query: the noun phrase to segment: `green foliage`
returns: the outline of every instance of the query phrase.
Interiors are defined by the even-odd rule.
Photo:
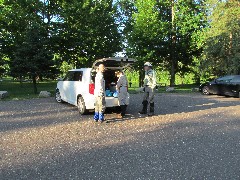
[[[198,45],[200,39],[199,35],[206,22],[205,19],[205,12],[201,11],[203,6],[202,2],[194,1],[186,1],[182,0],[174,1],[163,1],[148,0],[144,1],[140,0],[136,0],[134,4],[137,10],[132,15],[133,20],[130,26],[132,27],[130,32],[126,32],[126,36],[128,44],[127,54],[136,57],[139,61],[139,66],[141,67],[144,61],[151,61],[155,66],[159,66],[164,70],[168,70],[171,75],[172,80],[174,81],[176,73],[181,73],[183,75],[193,70],[191,67],[196,65],[196,57],[199,57],[201,53],[201,49]]]
[[[34,92],[37,93],[36,80],[37,75],[41,76],[52,69],[53,64],[52,59],[52,54],[51,49],[49,45],[50,39],[49,35],[50,33],[49,26],[44,21],[43,5],[42,1],[28,0],[30,1],[3,1],[1,16],[2,18],[0,22],[1,26],[1,32],[3,40],[2,47],[2,53],[11,60],[9,62],[11,74],[14,77],[31,76],[33,80],[34,88]]]
[[[118,28],[115,22],[114,15],[116,11],[116,8],[112,6],[112,1],[83,1],[73,0],[72,2],[64,1],[61,5],[62,10],[59,14],[63,22],[59,30],[58,39],[60,47],[58,47],[59,53],[63,58],[63,59],[69,63],[73,63],[76,61],[83,66],[90,66],[95,59],[99,58],[112,56],[115,52],[120,51],[120,35],[118,32]]]
[[[239,1],[235,0],[229,1],[223,1],[209,0],[207,6],[211,13],[209,17],[210,25],[206,30],[205,37],[204,51],[203,58],[202,67],[207,71],[215,75],[236,74],[240,74],[240,40],[239,42],[240,36],[240,6]]]
[[[45,77],[50,74],[59,73],[58,69],[64,74],[70,68],[77,67],[90,67],[95,59],[112,56],[117,52],[122,50],[127,55],[138,59],[135,69],[142,70],[143,61],[151,61],[158,73],[159,81],[170,81],[170,85],[189,82],[193,79],[198,83],[202,79],[207,79],[211,76],[229,74],[240,74],[240,5],[238,0],[227,0],[223,1],[215,0],[122,0],[106,0],[102,1],[92,0],[23,0],[19,1],[11,0],[0,0],[0,76],[7,73],[10,67],[11,74],[15,76],[40,74]],[[137,72],[134,77],[128,76],[135,81],[139,81]]]
[[[183,75],[179,73],[177,73],[176,76],[176,80],[175,84],[177,85],[194,84],[200,84],[200,80],[199,82],[196,82],[195,78],[195,74],[193,73],[186,73]],[[156,75],[157,84],[161,86],[169,86],[170,74],[168,71],[164,71],[160,69],[156,69],[155,71]],[[127,76],[129,84],[131,81],[131,87],[139,87],[139,71],[137,70],[127,70],[128,71],[125,71],[126,76]],[[209,78],[208,76],[206,80],[206,78],[202,78],[201,81],[204,82],[208,81],[208,77]]]
[[[65,76],[69,70],[74,68],[73,64],[69,64],[65,61],[63,61],[60,67],[60,70],[63,78]]]
[[[25,37],[25,41],[23,41],[21,45],[17,46],[16,50],[14,54],[14,59],[10,62],[11,67],[12,75],[16,77],[17,76],[25,75],[29,73],[32,74],[40,74],[44,72],[49,70],[49,67],[53,65],[51,61],[52,58],[51,53],[46,47],[46,41],[45,37],[41,35],[41,28],[40,26],[31,24],[33,25],[26,31]]]
[[[9,74],[10,68],[8,62],[7,64],[8,61],[3,58],[2,62],[1,60],[0,63],[0,78],[8,74]]]
[[[6,57],[10,59],[9,63],[11,68],[11,74],[14,76],[21,76],[32,75],[33,79],[38,73],[42,76],[50,73],[57,73],[56,68],[60,68],[63,61],[76,66],[90,66],[95,59],[99,58],[112,56],[115,52],[120,51],[121,47],[120,40],[120,35],[118,31],[118,27],[115,20],[116,7],[113,6],[111,0],[105,1],[92,1],[88,0],[84,1],[73,0],[69,1],[65,0],[27,0],[20,1],[4,0],[0,2],[0,45],[1,49],[0,54],[0,63],[2,63],[2,57]],[[52,58],[57,54],[58,58]]]

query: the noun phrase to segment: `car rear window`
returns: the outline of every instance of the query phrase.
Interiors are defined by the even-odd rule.
[[[240,83],[240,76],[237,76],[235,77],[231,80],[231,83]]]
[[[219,83],[226,83],[231,81],[234,77],[235,76],[223,76],[225,77],[221,77],[215,80]]]

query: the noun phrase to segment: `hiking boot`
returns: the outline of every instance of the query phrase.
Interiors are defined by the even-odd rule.
[[[94,121],[97,122],[98,122],[99,118],[99,113],[97,112],[95,112],[94,117]]]
[[[143,102],[142,101],[143,107],[141,111],[138,112],[141,114],[147,114],[147,109],[148,101],[144,101]]]
[[[149,112],[148,116],[153,116],[154,114],[154,103],[150,103],[150,114]]]
[[[102,123],[104,120],[104,114],[103,113],[99,113],[99,121]]]

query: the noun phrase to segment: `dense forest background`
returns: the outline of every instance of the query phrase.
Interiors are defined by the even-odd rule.
[[[34,82],[36,77],[45,78],[55,78],[64,73],[70,68],[79,67],[90,67],[93,61],[99,58],[121,55],[130,57],[138,60],[135,66],[136,71],[141,70],[144,61],[150,61],[158,71],[160,76],[168,76],[170,86],[176,85],[176,75],[183,78],[190,74],[195,83],[199,83],[201,79],[206,79],[213,76],[220,76],[228,74],[240,74],[240,0],[234,0],[112,0],[0,0],[0,77],[6,75],[19,78],[29,76]]]

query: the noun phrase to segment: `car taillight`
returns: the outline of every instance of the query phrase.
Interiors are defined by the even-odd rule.
[[[94,94],[94,88],[95,88],[94,84],[89,84],[89,92],[90,94]]]

